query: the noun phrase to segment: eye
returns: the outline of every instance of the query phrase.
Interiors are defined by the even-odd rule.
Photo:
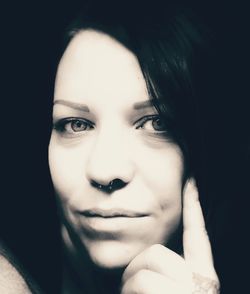
[[[88,130],[91,126],[85,121],[81,120],[72,120],[72,121],[66,124],[65,125],[65,130],[70,132],[71,131],[75,132],[79,132]]]
[[[166,127],[165,125],[159,116],[160,115],[150,115],[152,116],[147,116],[142,118],[136,122],[136,129],[143,129],[147,131],[154,132],[164,132],[166,131]]]
[[[74,135],[74,134],[88,131],[94,128],[94,124],[89,121],[85,119],[77,118],[66,118],[61,120],[60,120],[54,124],[54,129],[56,129],[59,133],[67,135]]]

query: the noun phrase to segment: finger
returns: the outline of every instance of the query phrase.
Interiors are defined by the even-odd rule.
[[[182,285],[178,284],[172,280],[158,273],[153,272],[149,270],[142,270],[138,272],[128,280],[125,283],[122,288],[121,294],[134,294],[132,293],[141,294],[161,294],[172,293],[181,294],[192,293],[187,288]]]
[[[205,223],[202,211],[200,204],[198,195],[198,191],[194,180],[188,181],[184,190],[183,199],[183,239],[184,257],[187,262],[191,267],[193,272],[199,273],[207,277],[213,278],[217,278],[214,268],[213,264],[213,260],[211,247],[208,235],[205,227]]]
[[[190,271],[185,262],[183,258],[174,252],[160,244],[155,244],[145,250],[134,258],[127,267],[123,275],[122,279],[124,284],[128,280],[138,272],[142,270],[149,270],[170,278],[174,281],[184,284],[189,284],[191,279],[191,275]]]

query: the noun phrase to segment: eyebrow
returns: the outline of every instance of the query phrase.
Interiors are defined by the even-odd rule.
[[[90,112],[90,111],[87,105],[79,103],[68,101],[62,99],[58,99],[54,101],[54,105],[56,104],[60,104],[74,109],[86,112]]]
[[[136,110],[142,109],[144,108],[153,107],[153,105],[152,101],[148,100],[145,101],[139,102],[138,102],[133,105],[133,108]]]
[[[87,105],[80,103],[73,102],[61,99],[58,99],[54,101],[54,105],[56,104],[60,104],[74,109],[86,112],[90,112],[90,111]],[[139,102],[138,102],[133,105],[133,108],[136,110],[138,110],[146,108],[153,107],[153,105],[152,101],[148,100],[145,101]]]

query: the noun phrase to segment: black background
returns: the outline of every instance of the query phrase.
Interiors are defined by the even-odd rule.
[[[48,293],[56,293],[60,264],[58,225],[55,215],[55,206],[47,163],[47,147],[50,125],[50,107],[53,94],[53,84],[56,65],[63,29],[75,15],[82,5],[82,1],[20,2],[14,1],[1,8],[1,65],[0,69],[1,97],[1,197],[0,220],[1,236]],[[234,3],[215,3],[210,1],[192,5],[199,9],[218,36],[216,46],[219,58],[214,72],[219,82],[215,87],[214,96],[203,104],[201,109],[206,131],[206,141],[208,157],[206,171],[210,183],[209,192],[217,195],[218,199],[213,220],[217,238],[214,246],[215,260],[223,287],[223,293],[247,293],[249,288],[248,270],[249,200],[249,152],[249,83],[249,9],[238,1]]]

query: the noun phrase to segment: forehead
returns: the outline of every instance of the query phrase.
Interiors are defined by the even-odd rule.
[[[55,88],[55,99],[59,99],[70,100],[76,102],[83,102],[88,103],[88,99],[92,103],[98,102],[99,104],[106,103],[120,102],[133,103],[148,100],[148,95],[145,82],[136,56],[129,50],[115,39],[104,33],[91,30],[85,30],[78,33],[68,45],[59,64],[57,74]]]

